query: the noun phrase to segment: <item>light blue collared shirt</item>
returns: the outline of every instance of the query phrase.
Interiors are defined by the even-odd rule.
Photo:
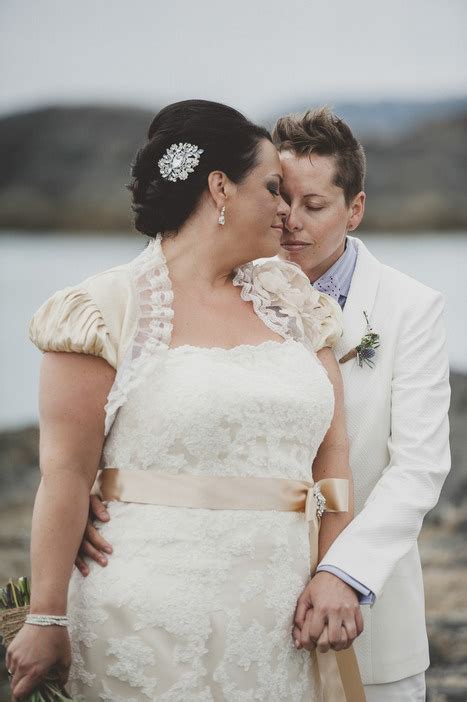
[[[355,242],[347,239],[345,251],[342,256],[312,285],[321,292],[327,293],[337,301],[342,308],[344,308],[350,288],[351,283],[357,260],[358,252]],[[371,590],[348,574],[335,566],[323,564],[317,567],[317,572],[325,571],[334,574],[353,588],[359,593],[360,604],[373,604],[376,598],[375,595]]]
[[[335,299],[343,309],[350,289],[351,283],[357,260],[358,254],[357,246],[354,241],[347,239],[345,251],[341,256],[312,286],[322,292],[326,293]]]

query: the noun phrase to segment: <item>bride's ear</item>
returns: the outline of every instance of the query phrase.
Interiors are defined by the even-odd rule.
[[[225,204],[228,197],[232,195],[234,190],[236,187],[224,172],[220,171],[212,171],[208,177],[208,186],[210,194],[214,201],[217,209],[221,209]]]

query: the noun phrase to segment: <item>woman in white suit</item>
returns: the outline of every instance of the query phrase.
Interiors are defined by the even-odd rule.
[[[364,184],[366,163],[363,148],[346,123],[324,108],[303,114],[280,118],[272,135],[279,150],[284,176],[282,192],[290,208],[282,241],[281,257],[299,264],[316,289],[332,295],[343,309],[344,332],[335,348],[343,376],[351,464],[354,478],[357,516],[336,540],[318,567],[318,573],[302,595],[300,613],[315,612],[313,638],[319,631],[320,623],[335,607],[337,602],[353,603],[358,591],[366,628],[355,644],[368,702],[425,702],[425,671],[430,662],[425,621],[423,581],[417,540],[425,514],[436,504],[450,465],[448,412],[450,396],[443,295],[377,260],[360,240],[349,235],[363,219],[365,201]],[[365,348],[362,342],[369,329],[380,338]]]

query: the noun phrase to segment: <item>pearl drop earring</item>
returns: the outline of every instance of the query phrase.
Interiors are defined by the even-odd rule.
[[[225,225],[225,206],[223,206],[220,213],[218,220],[218,223],[221,225]]]

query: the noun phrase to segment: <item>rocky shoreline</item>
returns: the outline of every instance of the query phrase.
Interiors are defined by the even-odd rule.
[[[465,702],[467,698],[467,598],[465,584],[467,580],[467,550],[466,546],[467,522],[467,375],[451,374],[452,398],[450,415],[453,468],[445,484],[440,501],[427,517],[419,541],[424,573],[427,620],[430,644],[431,666],[427,674],[429,702]],[[33,497],[39,481],[38,460],[38,428],[34,426],[0,433],[0,582],[29,573],[29,560],[28,555]],[[9,699],[5,668],[0,665],[0,700],[5,702]]]

